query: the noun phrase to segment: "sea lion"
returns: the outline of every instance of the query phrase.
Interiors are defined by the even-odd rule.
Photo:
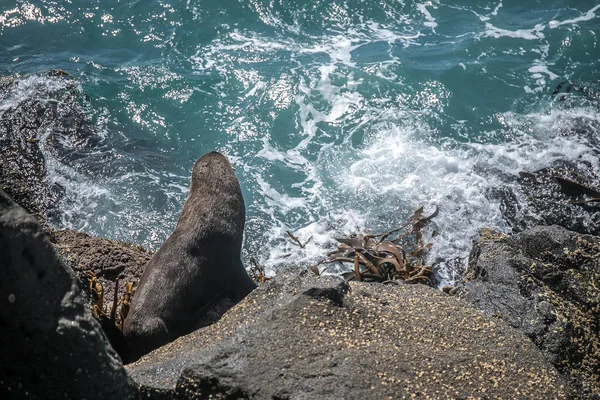
[[[154,255],[146,267],[132,300],[130,310],[124,322],[123,330],[127,347],[125,361],[131,362],[154,349],[196,329],[216,321],[224,312],[242,299],[257,286],[251,280],[241,262],[240,255],[245,218],[245,208],[240,185],[233,168],[225,156],[217,152],[211,152],[197,160],[193,168],[189,193],[173,233]]]

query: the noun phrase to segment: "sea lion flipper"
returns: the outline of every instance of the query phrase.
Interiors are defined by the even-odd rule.
[[[128,346],[126,352],[125,363],[136,360],[143,355],[169,341],[169,332],[163,319],[156,317],[143,320],[140,324],[135,322],[124,327],[124,332],[125,340],[129,343],[135,343],[135,346]]]
[[[237,273],[232,275],[229,279],[235,279],[235,281],[230,284],[229,289],[228,297],[236,303],[240,301],[244,298],[257,287],[256,283],[251,279],[242,263],[241,264],[241,260],[236,268],[240,271]]]

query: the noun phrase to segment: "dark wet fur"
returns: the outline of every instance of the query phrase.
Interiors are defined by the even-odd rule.
[[[240,260],[240,255],[245,217],[244,204],[239,183],[231,166],[224,155],[213,152],[200,158],[194,165],[190,192],[174,231],[148,264],[133,298],[131,310],[123,326],[128,349],[128,361],[132,361],[160,346],[203,325],[214,322],[215,316],[206,318],[214,309],[223,310],[223,304],[235,304],[255,288]]]

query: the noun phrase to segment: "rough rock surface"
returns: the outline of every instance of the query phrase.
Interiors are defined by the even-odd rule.
[[[117,323],[121,323],[119,313],[123,306],[121,301],[126,291],[126,282],[132,282],[134,294],[145,267],[153,255],[138,245],[111,240],[92,237],[84,233],[70,230],[49,231],[49,238],[63,262],[75,272],[78,278],[83,285],[83,291],[87,308],[93,310],[96,299],[91,289],[89,272],[93,272],[103,289],[102,304],[102,311],[106,314],[98,316],[101,325],[112,346],[117,352],[122,360],[126,361],[128,357],[125,341],[122,331],[117,327]],[[114,305],[115,319],[109,318]],[[115,305],[115,289],[117,292],[117,301]]]
[[[578,234],[557,226],[535,227],[511,237],[487,233],[474,245],[467,274],[468,281],[460,296],[469,301],[489,315],[498,317],[524,332],[539,347],[561,372],[571,379],[572,383],[580,392],[582,398],[600,398],[600,237]]]
[[[34,215],[43,223],[47,214],[54,208],[64,191],[61,186],[48,180],[48,167],[42,149],[60,160],[72,160],[85,155],[84,148],[95,147],[100,138],[90,129],[86,115],[81,105],[84,96],[76,85],[76,81],[60,71],[53,71],[41,75],[0,77],[0,101],[9,108],[3,110],[0,124],[0,188],[25,209]]]
[[[128,378],[115,352],[110,347],[98,323],[83,305],[77,280],[73,273],[59,261],[48,239],[35,218],[13,202],[4,192],[0,191],[0,360],[0,388],[7,398],[25,398],[29,399],[46,398],[103,398],[136,398],[136,389]]]
[[[50,232],[50,240],[55,246],[58,253],[63,256],[68,265],[72,266],[81,281],[87,284],[88,278],[85,274],[88,270],[93,272],[104,288],[104,309],[109,311],[113,303],[116,277],[120,277],[119,296],[124,293],[124,282],[128,281],[136,284],[140,279],[146,265],[153,255],[139,245],[92,237],[84,233],[68,230]]]
[[[563,398],[568,396],[557,371],[525,336],[502,321],[488,317],[465,302],[424,286],[351,283],[350,287],[333,277],[316,277],[305,272],[283,272],[253,292],[215,324],[192,333],[154,351],[126,368],[138,384],[144,398],[224,398],[289,399],[339,398],[354,399],[377,398],[465,398],[469,396],[496,398]]]
[[[540,225],[558,225],[570,230],[586,234],[600,234],[600,205],[592,203],[588,205],[573,204],[574,197],[564,192],[554,177],[556,176],[568,179],[597,189],[600,188],[600,178],[596,174],[592,165],[586,162],[556,161],[552,167],[546,168],[533,172],[524,172],[516,177],[506,177],[507,185],[498,187],[490,191],[488,196],[500,202],[501,211],[515,233]]]

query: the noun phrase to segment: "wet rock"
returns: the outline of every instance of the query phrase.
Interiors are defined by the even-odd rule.
[[[100,137],[92,132],[89,121],[83,106],[85,96],[78,88],[75,80],[57,71],[39,75],[3,77],[0,80],[0,101],[2,105],[0,117],[0,187],[19,204],[43,222],[46,216],[55,206],[64,193],[64,188],[57,182],[52,182],[49,178],[49,167],[43,153],[51,154],[58,161],[72,160],[86,156],[86,149],[97,147]]]
[[[488,317],[465,302],[423,285],[388,285],[353,282],[347,288],[335,277],[317,277],[302,271],[283,272],[254,291],[213,325],[194,332],[158,349],[126,367],[146,398],[237,398],[272,399],[344,398],[351,399],[408,397],[412,395],[437,398],[457,398],[484,395],[491,398],[564,398],[569,395],[557,372],[529,339],[500,320]]]
[[[519,232],[538,225],[558,225],[570,230],[586,234],[600,234],[600,203],[586,205],[574,204],[575,197],[565,192],[554,177],[556,176],[594,187],[600,186],[600,178],[596,174],[592,165],[587,162],[557,161],[553,166],[533,172],[523,172],[517,177],[506,177],[507,185],[489,190],[488,197],[500,202],[501,211],[514,232]]]
[[[120,398],[124,399],[135,398],[137,389],[131,383],[117,355],[109,345],[98,323],[84,306],[76,278],[71,270],[61,263],[36,219],[12,201],[4,192],[0,191],[0,335],[0,386],[6,398],[40,399],[45,398],[82,398],[95,399]]]
[[[600,237],[583,235],[555,226],[534,228],[510,237],[503,235],[484,235],[474,246],[467,273],[468,281],[460,295],[490,316],[500,318],[526,334],[536,344],[561,372],[565,374],[579,391],[582,398],[600,398]]]

